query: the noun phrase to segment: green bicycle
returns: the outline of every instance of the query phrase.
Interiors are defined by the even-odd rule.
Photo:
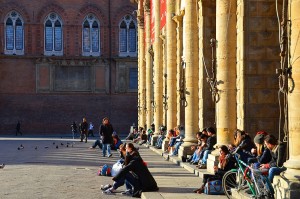
[[[229,199],[233,199],[232,190],[237,190],[237,192],[246,191],[251,194],[253,198],[258,199],[274,199],[274,190],[267,176],[263,174],[266,172],[259,169],[255,169],[248,165],[240,159],[240,155],[234,152],[233,154],[237,163],[237,169],[233,169],[225,173],[222,179],[222,184],[225,194]]]

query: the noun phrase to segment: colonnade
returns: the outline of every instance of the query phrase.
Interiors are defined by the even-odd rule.
[[[162,18],[161,1],[157,0],[135,0],[139,5],[138,15],[139,23],[139,112],[139,125],[148,129],[153,122],[156,128],[152,144],[154,144],[159,133],[159,126],[164,125],[169,129],[182,124],[185,129],[185,139],[178,156],[185,156],[191,153],[190,146],[196,142],[195,133],[207,126],[215,126],[217,133],[217,142],[216,147],[232,143],[234,130],[238,128],[252,130],[260,125],[261,117],[266,111],[252,115],[252,107],[274,107],[277,102],[265,99],[258,98],[264,95],[277,86],[269,86],[275,78],[267,73],[261,76],[258,66],[280,60],[278,55],[273,57],[272,49],[274,44],[268,40],[277,32],[268,27],[260,33],[260,21],[253,21],[252,14],[266,21],[276,19],[276,13],[272,13],[275,5],[270,5],[269,18],[265,19],[259,5],[255,5],[240,1],[232,0],[218,0],[214,1],[204,0],[166,0],[166,25],[161,28],[160,23]],[[284,164],[288,170],[282,174],[286,177],[276,177],[274,181],[276,189],[281,191],[276,192],[278,197],[293,198],[299,193],[300,159],[300,109],[300,88],[296,85],[300,84],[300,11],[300,0],[289,0],[289,4],[290,34],[290,58],[289,63],[292,70],[288,83],[293,89],[288,95],[288,113],[289,133],[288,138],[289,150],[289,160]],[[207,84],[208,67],[215,67],[215,76],[214,85]],[[217,153],[212,153],[209,158],[208,169],[217,163]],[[207,59],[208,45],[210,39],[215,54]],[[209,93],[214,103],[208,102],[207,97]],[[214,60],[210,65],[206,62],[210,59]],[[250,23],[257,24],[254,28]],[[153,33],[153,41],[150,39]],[[259,54],[265,53],[265,57]],[[256,9],[256,13],[251,10]],[[213,104],[213,109],[209,105]]]

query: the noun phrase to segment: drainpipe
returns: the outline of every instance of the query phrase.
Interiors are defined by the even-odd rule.
[[[112,1],[108,0],[108,17],[109,25],[108,23],[109,33],[109,94],[113,93],[112,92],[111,90],[112,84],[112,76],[111,78],[112,74],[112,41],[111,43],[112,39],[111,28],[112,28],[111,23],[111,2]]]

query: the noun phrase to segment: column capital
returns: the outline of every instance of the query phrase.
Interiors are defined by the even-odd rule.
[[[145,0],[143,5],[145,12],[150,12],[150,0]]]
[[[181,10],[179,14],[172,16],[172,19],[178,24],[182,23],[183,18],[185,11],[183,10]]]
[[[141,16],[139,12],[137,18],[138,26],[139,24],[140,28],[143,28],[144,26],[144,17],[142,14]]]

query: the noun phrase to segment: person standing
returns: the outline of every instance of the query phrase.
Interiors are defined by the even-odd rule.
[[[77,126],[74,120],[73,123],[72,122],[71,127],[73,138],[74,140],[74,138],[77,133]]]
[[[22,132],[20,131],[21,125],[19,120],[16,126],[16,137],[19,133],[22,137]]]
[[[80,135],[81,141],[79,142],[83,142],[84,137],[85,139],[85,143],[87,143],[87,138],[88,128],[88,124],[86,119],[84,116],[82,123],[80,123]]]
[[[89,124],[88,136],[92,135],[90,136],[94,137],[93,131],[94,127],[93,123],[91,121]]]
[[[102,147],[103,157],[105,157],[107,150],[107,157],[111,157],[112,156],[111,151],[111,145],[113,144],[113,140],[112,136],[114,131],[112,125],[111,125],[108,117],[104,117],[102,121],[102,123],[99,128],[99,134],[102,139]]]

